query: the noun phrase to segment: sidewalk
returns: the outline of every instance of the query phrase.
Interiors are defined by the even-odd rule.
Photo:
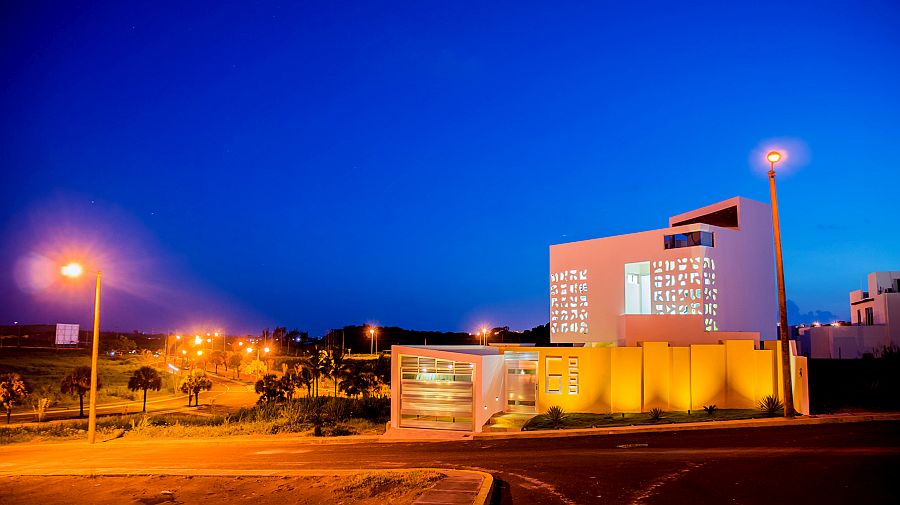
[[[57,472],[0,471],[0,480],[5,476],[35,476],[39,477],[56,476],[104,476],[117,477],[140,476],[176,476],[209,477],[309,477],[340,475],[353,475],[365,472],[401,473],[431,470],[442,473],[447,476],[422,493],[413,503],[417,505],[486,505],[491,497],[494,479],[489,473],[471,470],[456,470],[437,468],[377,469],[328,470],[204,470],[199,472],[195,470],[168,469],[161,472],[145,471],[116,468],[105,468],[100,472],[85,470],[77,470]]]
[[[529,431],[525,432],[516,432],[476,433],[472,435],[472,440],[489,440],[550,438],[645,433],[671,432],[701,430],[798,426],[879,421],[900,421],[900,413],[869,413],[867,414],[846,414],[807,416],[790,419],[781,417],[758,419],[719,421],[650,425],[620,426],[604,428],[595,428]]]

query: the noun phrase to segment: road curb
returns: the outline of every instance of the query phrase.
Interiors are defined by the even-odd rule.
[[[494,478],[490,473],[476,470],[423,467],[393,468],[386,469],[378,468],[355,469],[349,470],[255,470],[205,470],[201,472],[173,469],[168,469],[157,471],[148,470],[134,471],[110,468],[87,470],[56,472],[40,472],[18,471],[14,472],[0,471],[0,478],[20,476],[30,477],[123,477],[156,476],[226,477],[307,477],[352,475],[365,472],[400,473],[406,473],[420,471],[432,471],[441,473],[449,477],[464,475],[474,475],[481,479],[480,483],[476,489],[469,491],[475,495],[473,505],[487,505],[491,498],[494,485]],[[429,501],[428,503],[444,503],[439,501]]]
[[[571,437],[613,435],[644,433],[660,433],[686,431],[724,429],[779,427],[883,421],[900,421],[900,414],[867,414],[861,415],[828,416],[818,417],[807,416],[791,419],[765,419],[722,421],[714,421],[658,425],[622,426],[603,428],[592,428],[561,430],[547,430],[518,432],[474,433],[471,439],[476,441],[516,439],[564,438]]]

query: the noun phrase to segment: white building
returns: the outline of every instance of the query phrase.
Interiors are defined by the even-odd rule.
[[[778,341],[768,340],[760,347],[760,337],[775,337],[776,325],[773,236],[770,206],[741,197],[737,197],[671,217],[667,228],[551,246],[549,296],[551,338],[554,343],[572,343],[573,347],[475,346],[392,346],[392,427],[480,431],[491,416],[500,412],[538,413],[556,405],[570,412],[635,413],[657,408],[667,411],[701,410],[705,405],[750,410],[766,395],[781,396],[783,378]],[[795,355],[793,344],[790,364],[796,410],[809,413],[807,359]]]
[[[825,325],[802,328],[798,329],[802,341],[807,342],[809,357],[829,359],[856,359],[868,354],[877,356],[887,347],[900,347],[900,271],[876,272],[868,274],[868,291],[856,290],[849,293],[851,325]]]
[[[733,198],[671,217],[667,228],[550,246],[550,321],[552,341],[599,346],[628,346],[650,340],[664,340],[674,344],[716,343],[720,340],[774,338],[777,330],[777,307],[775,297],[773,235],[770,205],[740,197]]]

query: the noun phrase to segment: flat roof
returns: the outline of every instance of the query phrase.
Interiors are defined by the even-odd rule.
[[[493,347],[477,345],[399,345],[396,347],[402,347],[416,349],[427,349],[440,351],[455,352],[464,354],[479,355],[495,355],[499,354],[499,350]]]

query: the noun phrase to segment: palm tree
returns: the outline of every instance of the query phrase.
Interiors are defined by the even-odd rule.
[[[199,406],[199,393],[203,390],[211,390],[212,386],[212,381],[208,378],[203,370],[199,369],[193,369],[189,375],[183,379],[180,385],[180,391],[187,394],[189,401],[188,406],[191,406],[191,399],[194,398],[196,406]]]
[[[334,396],[337,397],[338,391],[338,383],[347,375],[349,363],[342,350],[333,350],[328,352],[327,359],[325,360],[326,372],[329,377],[333,380],[334,386]]]
[[[16,404],[21,404],[29,394],[29,387],[18,373],[8,373],[0,376],[0,405],[6,411],[7,423],[9,425],[11,414],[12,406]]]
[[[313,352],[302,358],[301,362],[303,367],[309,370],[312,375],[314,387],[314,393],[315,397],[318,397],[318,386],[319,378],[326,369],[326,360],[325,351],[314,348]]]
[[[147,391],[151,389],[158,392],[162,386],[162,378],[155,368],[144,366],[134,371],[128,382],[128,388],[132,391],[143,390],[143,405],[142,412],[146,412]]]
[[[60,389],[62,393],[67,394],[78,395],[80,402],[80,410],[79,417],[83,417],[83,400],[85,395],[90,391],[91,373],[91,368],[86,366],[76,368],[62,380]],[[101,384],[98,376],[97,390],[101,389]]]

